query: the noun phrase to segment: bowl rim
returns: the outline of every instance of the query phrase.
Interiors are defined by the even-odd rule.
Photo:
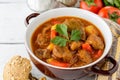
[[[54,68],[66,70],[72,70],[81,69],[93,66],[94,65],[101,61],[101,60],[105,58],[109,51],[107,53],[103,56],[105,57],[101,57],[95,61],[86,65],[78,67],[74,67],[66,68],[52,65],[45,62],[41,60],[37,57],[36,57],[32,51],[33,50],[30,50],[27,43],[29,43],[27,41],[27,37],[26,37],[28,32],[28,28],[31,27],[29,25],[31,24],[27,25],[29,26],[26,31],[25,40],[25,46],[30,55],[36,60],[42,64],[46,66],[48,66]],[[78,11],[78,8],[73,8],[69,7],[71,8],[65,7],[63,8],[58,8],[49,10],[45,12],[41,13],[41,15],[37,16],[36,19],[37,21],[37,17],[41,16],[42,15],[46,14],[53,11],[57,11],[63,9],[65,10],[70,9],[68,10],[72,9],[70,10],[77,9]],[[85,12],[91,14],[96,17],[100,19],[99,20],[103,21],[105,25],[106,23],[107,26],[105,27],[108,27],[108,25],[102,18],[95,14],[86,10],[80,9],[79,8],[80,11]],[[109,50],[111,50],[110,49],[112,45],[112,34],[110,29],[110,27],[108,31],[110,32],[110,35],[111,41]],[[34,19],[33,21],[35,21]]]

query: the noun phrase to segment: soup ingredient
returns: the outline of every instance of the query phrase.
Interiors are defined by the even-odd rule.
[[[79,34],[81,34],[79,30],[72,30],[71,35],[71,36],[70,40],[79,41],[81,37],[81,35]]]
[[[99,50],[95,53],[94,53],[93,57],[96,59],[97,59],[102,55],[103,51],[104,50]]]
[[[96,27],[95,29],[93,25],[88,25],[90,26],[85,27],[85,30],[88,35],[94,34],[98,35],[99,34],[97,30],[96,31]]]
[[[70,49],[72,50],[76,50],[81,47],[82,43],[83,42],[76,41],[72,41],[70,44]]]
[[[51,39],[55,38],[57,35],[57,33],[55,29],[56,29],[56,25],[58,24],[54,24],[51,28]],[[57,23],[56,21],[55,23]]]
[[[47,62],[52,65],[62,67],[69,67],[69,64],[67,63],[61,62],[56,60],[52,58],[48,59],[47,58]]]
[[[25,58],[23,58],[20,56],[16,56],[12,57],[13,58],[9,61],[8,61],[4,68],[3,77],[4,80],[28,80],[29,78],[29,74],[31,70],[31,68],[32,68],[29,60]]]
[[[51,22],[53,25],[60,24],[61,22],[55,18],[53,18]]]
[[[41,33],[37,35],[37,38],[36,43],[41,47],[39,48],[43,48],[47,47],[47,46],[50,42],[50,34],[43,34]]]
[[[94,49],[104,49],[104,43],[102,39],[98,36],[94,34],[92,34],[89,36],[88,37],[86,41],[87,43],[91,44]]]
[[[77,55],[78,55],[80,60],[85,63],[87,63],[87,64],[92,62],[92,59],[88,51],[84,50],[79,50]]]
[[[103,7],[103,3],[102,0],[82,0],[80,3],[80,8],[90,11],[95,13],[99,13],[97,12]]]
[[[49,49],[42,49],[40,48],[35,51],[35,55],[36,55],[41,59],[47,58],[45,59],[47,59],[51,57],[51,53]]]
[[[57,34],[58,33],[54,30],[51,30],[51,39],[55,38]]]
[[[56,30],[59,34],[61,36],[57,36],[51,40],[51,42],[57,45],[62,46],[66,46],[67,41],[73,40],[76,41],[80,40],[81,38],[80,39],[81,33],[80,35],[80,30],[72,30],[70,40],[69,39],[67,30],[67,26],[64,24],[57,24],[56,26]]]
[[[65,24],[57,24],[56,27],[56,32],[60,33],[59,34],[64,36],[65,37],[66,37],[66,38],[61,37],[59,36],[57,36],[51,40],[51,42],[57,45],[61,46],[65,46],[67,41],[67,39],[65,39],[68,38],[67,27]]]
[[[55,46],[53,50],[53,55],[52,55],[55,59],[60,60],[62,59],[64,62],[69,62],[73,57],[72,53],[71,52],[68,48],[69,47],[65,47]]]
[[[81,39],[84,40],[86,39],[86,36],[83,22],[81,20],[72,18],[73,19],[66,19],[63,23],[67,25],[68,29],[68,32],[71,32],[73,30],[80,30],[81,34]]]
[[[91,44],[85,43],[83,44],[82,45],[82,49],[89,51],[91,54],[93,52],[92,47],[89,45]]]
[[[47,48],[47,49],[52,51],[54,47],[54,44],[52,43],[50,43]]]
[[[66,37],[67,38],[68,38],[67,27],[65,24],[58,24],[56,27],[56,31],[60,34]]]
[[[51,42],[57,45],[62,46],[66,46],[67,39],[61,38],[63,37],[56,36],[55,38],[51,40]]]
[[[120,0],[103,0],[103,1],[106,7],[107,6],[112,6],[120,9]]]
[[[107,6],[103,8],[99,11],[98,15],[104,18],[107,18],[118,23],[119,25],[120,23],[120,10],[114,7],[111,6]]]
[[[82,22],[80,22],[82,21],[77,19],[71,18],[73,19],[67,19],[63,22],[66,26],[67,25],[68,29],[68,33],[69,32],[73,30],[82,30],[83,26],[84,26]]]

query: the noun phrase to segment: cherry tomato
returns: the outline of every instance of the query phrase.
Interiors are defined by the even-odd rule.
[[[98,15],[104,18],[107,18],[118,23],[119,25],[120,23],[120,10],[117,8],[111,6],[107,6],[103,8],[98,12]]]
[[[99,13],[97,12],[103,7],[103,3],[102,0],[82,0],[80,3],[80,8],[90,11],[95,13]]]

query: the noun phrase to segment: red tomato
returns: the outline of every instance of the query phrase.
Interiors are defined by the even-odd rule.
[[[98,12],[103,6],[102,0],[82,0],[80,3],[80,8],[90,11],[95,13],[99,13]]]
[[[107,6],[103,8],[98,12],[98,15],[104,18],[107,18],[112,20],[118,23],[119,25],[120,23],[120,10],[117,8],[111,6]]]

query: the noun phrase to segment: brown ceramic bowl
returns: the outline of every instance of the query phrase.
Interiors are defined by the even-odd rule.
[[[29,54],[31,59],[38,69],[45,74],[50,77],[54,78],[58,80],[59,79],[69,79],[67,80],[77,79],[82,77],[86,75],[87,74],[91,74],[91,72],[106,75],[111,75],[117,70],[118,66],[117,62],[111,57],[109,56],[107,56],[112,44],[112,35],[110,30],[109,27],[104,20],[95,14],[81,9],[73,8],[60,8],[56,9],[53,9],[45,12],[39,15],[40,14],[35,13],[31,15],[26,18],[27,21],[26,22],[28,27],[26,32],[25,41],[25,45]],[[103,36],[105,43],[105,49],[102,56],[100,58],[93,62],[87,65],[79,67],[68,68],[64,68],[55,66],[48,64],[45,62],[37,58],[32,51],[31,46],[31,37],[36,28],[41,24],[46,21],[52,18],[59,17],[61,16],[73,16],[77,17],[82,18],[94,24],[101,32]],[[108,59],[113,65],[113,67],[112,68],[108,70],[104,70],[100,69],[101,68],[96,65],[100,62],[105,62],[105,59]],[[28,24],[31,17],[37,17],[29,24]]]

